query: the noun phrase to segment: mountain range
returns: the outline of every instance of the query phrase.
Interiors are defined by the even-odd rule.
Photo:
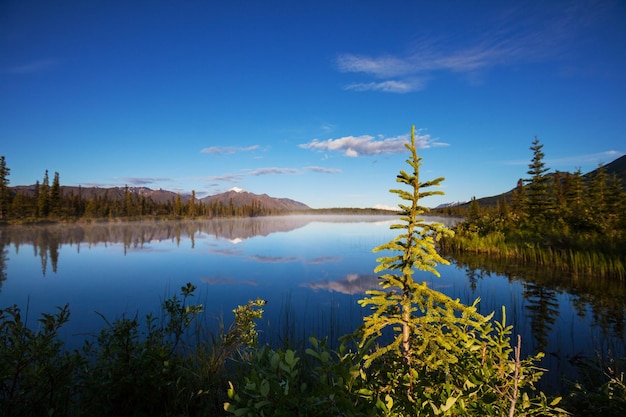
[[[266,194],[256,194],[234,187],[226,192],[197,199],[205,205],[211,205],[215,203],[220,203],[227,207],[232,203],[233,207],[259,205],[267,209],[283,211],[306,210],[311,209],[306,204],[286,198],[280,198],[272,197]],[[106,197],[112,200],[123,200],[126,187],[112,187],[108,188],[98,187],[61,186],[62,193],[66,196],[71,194],[75,195],[79,195],[88,200],[95,197],[105,198]],[[174,192],[162,189],[155,190],[145,187],[127,187],[130,193],[152,199],[154,202],[161,203],[174,202],[179,195]],[[18,186],[10,187],[14,192],[29,196],[34,196],[36,185],[30,185],[28,186]],[[191,198],[191,195],[180,195],[181,200],[184,204]]]
[[[291,199],[272,197],[266,194],[256,194],[241,189],[236,186],[226,192],[201,198],[199,201],[206,205],[219,204],[226,206],[231,204],[235,207],[259,205],[267,209],[285,211],[309,210],[311,208],[303,203]],[[89,199],[97,196],[101,198],[105,196],[113,200],[123,200],[126,187],[112,187],[108,188],[94,187],[61,186],[63,195],[80,195],[84,198]],[[155,190],[145,187],[127,187],[130,193],[149,198],[158,203],[174,202],[179,194],[174,192],[162,189]],[[626,154],[603,167],[608,177],[615,175],[621,180],[623,188],[626,192]],[[496,205],[503,195],[509,200],[514,188],[508,191],[497,195],[479,198],[477,200],[480,206],[487,206]],[[34,196],[36,185],[16,186],[10,187],[14,192],[29,196]],[[452,202],[440,205],[435,208],[441,208],[467,205],[470,202]],[[583,181],[589,181],[597,174],[598,168],[583,175]],[[180,198],[183,203],[187,202],[192,196],[180,194]]]

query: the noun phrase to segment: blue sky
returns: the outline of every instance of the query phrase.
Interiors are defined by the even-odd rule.
[[[144,186],[206,196],[237,187],[256,193],[295,199],[315,208],[397,206],[397,197],[389,193],[399,169],[405,169],[406,151],[402,146],[415,124],[423,163],[421,174],[424,181],[444,175],[443,195],[422,201],[426,206],[498,194],[513,188],[519,178],[525,178],[535,134],[543,144],[549,169],[587,172],[626,153],[626,4],[622,1],[259,1],[48,1],[6,0],[0,3],[0,154],[6,156],[11,185],[34,184],[46,171],[59,172],[62,185]]]

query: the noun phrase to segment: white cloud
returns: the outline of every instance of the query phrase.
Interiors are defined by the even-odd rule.
[[[303,169],[319,173],[325,173],[332,174],[341,173],[342,171],[341,169],[331,168],[327,168],[316,166],[308,166]]]
[[[244,152],[253,151],[259,149],[259,145],[252,145],[254,146],[244,147],[220,146],[215,146],[201,149],[200,153],[217,154],[233,154],[239,152]]]
[[[171,181],[171,179],[167,178],[155,178],[135,177],[127,177],[122,179],[124,182],[134,185],[145,185],[166,181]]]
[[[377,204],[372,208],[383,210],[400,211],[400,208],[397,206],[392,206],[381,204]]]
[[[585,25],[580,22],[590,21],[593,25],[593,10],[589,7],[570,7],[566,10],[559,6],[547,7],[543,4],[533,8],[512,6],[502,10],[494,9],[492,15],[482,17],[484,28],[478,35],[464,37],[461,44],[457,38],[443,36],[419,39],[411,44],[404,53],[396,54],[385,53],[377,55],[347,53],[338,55],[335,62],[338,70],[343,73],[357,73],[375,78],[375,80],[349,83],[343,89],[355,91],[375,91],[395,93],[407,93],[424,89],[427,80],[445,72],[460,73],[465,74],[470,81],[482,72],[493,67],[548,60],[557,60],[568,50],[575,50],[577,46],[577,38]]]
[[[223,174],[225,175],[216,176],[212,176],[208,178],[209,181],[230,182],[234,183],[238,182],[242,180],[244,176],[243,174]]]
[[[377,139],[370,135],[354,136],[348,136],[335,139],[330,139],[324,140],[314,139],[308,143],[298,145],[302,148],[317,151],[330,151],[343,153],[347,156],[352,157],[385,154],[403,153],[406,152],[405,146],[410,140],[410,136],[407,134],[394,137]],[[423,135],[417,134],[415,140],[417,147],[422,149],[434,146],[445,146],[446,144],[439,142],[434,142],[428,134]]]
[[[344,87],[346,90],[359,91],[378,91],[396,93],[407,93],[421,90],[423,87],[423,82],[410,81],[402,81],[388,80],[390,81],[362,83],[355,83],[349,84]]]
[[[260,168],[250,172],[249,175],[256,176],[266,175],[287,174],[300,174],[299,170],[291,168],[282,168],[272,167],[270,168]]]
[[[610,150],[610,151],[581,155],[560,158],[546,159],[543,161],[548,168],[561,167],[565,166],[572,167],[577,167],[581,165],[585,165],[596,164],[596,165],[609,163],[626,154],[620,151]],[[521,165],[525,166],[531,164],[532,155],[529,155],[528,160],[517,160],[503,161],[503,164],[508,165]]]
[[[388,56],[384,56],[376,58],[367,56],[362,56],[351,54],[344,54],[337,57],[337,63],[338,67],[341,72],[361,72],[371,74],[380,77],[394,77],[408,74],[414,71],[411,67],[411,63],[407,60],[403,58]]]

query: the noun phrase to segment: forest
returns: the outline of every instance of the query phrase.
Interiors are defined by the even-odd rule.
[[[589,175],[582,176],[580,169],[573,173],[551,172],[544,162],[543,146],[536,137],[531,146],[532,158],[529,164],[526,179],[520,179],[512,192],[503,194],[493,204],[481,206],[475,197],[468,205],[433,210],[442,214],[462,216],[466,219],[455,227],[455,236],[441,240],[441,248],[443,252],[452,256],[461,253],[476,253],[486,257],[503,258],[522,263],[555,267],[579,274],[617,277],[623,280],[626,276],[626,193],[620,176],[615,173],[608,175],[605,166],[601,166]]]
[[[150,197],[132,192],[127,185],[123,188],[121,197],[110,194],[107,189],[102,195],[90,195],[80,187],[74,187],[65,194],[61,185],[59,172],[55,172],[51,184],[47,169],[41,182],[37,181],[32,192],[15,191],[10,186],[10,170],[3,155],[0,159],[0,222],[25,223],[30,222],[121,219],[130,220],[162,218],[229,217],[250,217],[279,214],[280,211],[263,206],[260,202],[254,201],[246,205],[235,206],[231,200],[227,205],[217,201],[207,205],[198,200],[193,190],[190,198],[184,198],[178,193],[175,198],[164,202],[156,201]]]

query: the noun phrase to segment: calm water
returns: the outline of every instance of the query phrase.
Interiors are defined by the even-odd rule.
[[[352,331],[360,324],[364,310],[356,304],[366,290],[378,286],[373,272],[377,255],[371,249],[392,239],[396,232],[388,230],[396,218],[377,216],[290,216],[246,219],[82,225],[26,226],[0,228],[0,308],[15,304],[28,311],[29,322],[34,325],[40,313],[53,311],[56,306],[70,303],[71,320],[62,330],[69,346],[79,346],[86,335],[96,333],[104,324],[96,311],[111,319],[121,316],[157,312],[161,301],[189,281],[198,287],[195,301],[205,305],[211,323],[216,323],[221,316],[228,323],[235,307],[257,297],[268,300],[261,326],[263,342],[278,343],[291,339],[301,340],[312,334],[336,337]],[[487,265],[474,259],[457,259],[449,266],[440,266],[441,279],[426,273],[415,273],[416,279],[466,303],[480,297],[480,311],[485,315],[495,310],[497,319],[501,319],[501,305],[507,306],[507,320],[522,337],[524,354],[546,351],[546,358],[541,365],[551,370],[542,387],[547,390],[559,390],[559,375],[572,373],[568,359],[598,351],[623,356],[625,345],[626,290],[623,283],[580,277],[563,276],[546,270],[526,270],[510,265]]]

